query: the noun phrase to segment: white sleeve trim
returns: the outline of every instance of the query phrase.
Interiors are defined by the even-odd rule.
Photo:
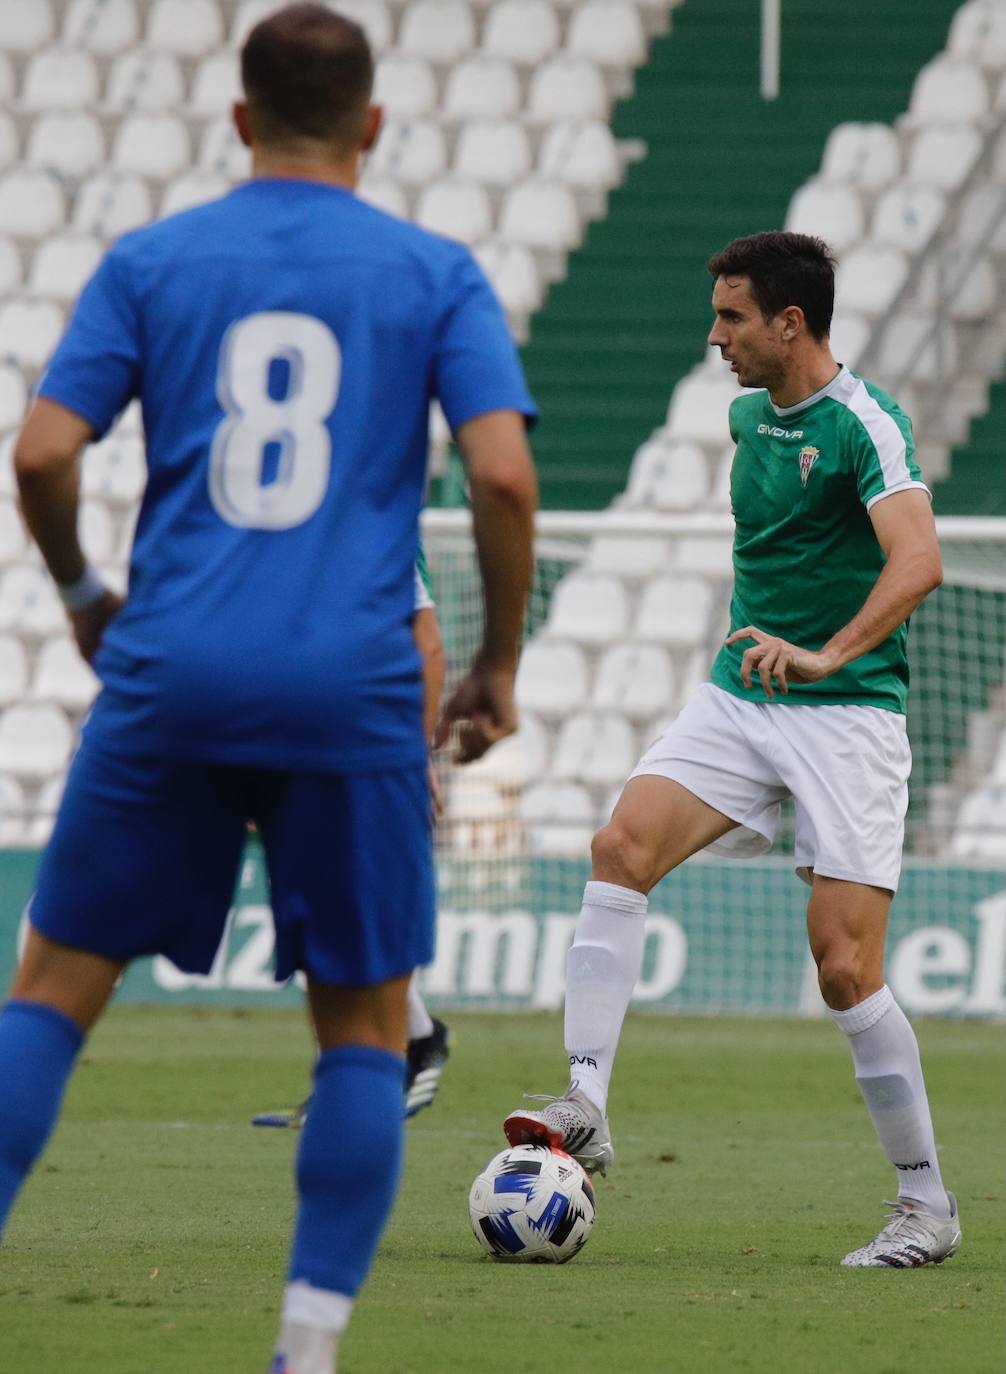
[[[924,490],[932,501],[932,493],[926,484],[920,481],[912,480],[907,480],[888,487],[871,497],[866,503],[866,510],[869,511],[874,505],[888,497],[903,491],[914,489]]]

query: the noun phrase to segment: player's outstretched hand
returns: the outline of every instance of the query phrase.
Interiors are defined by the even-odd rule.
[[[478,657],[445,704],[434,735],[434,748],[446,744],[453,726],[459,726],[454,757],[454,762],[467,763],[480,758],[495,742],[517,731],[517,715],[514,699],[515,668],[505,665],[491,664]]]
[[[99,647],[105,630],[110,621],[124,605],[124,598],[111,590],[106,590],[103,596],[97,601],[82,609],[68,612],[74,636],[79,650],[84,659],[90,664]]]
[[[756,643],[744,653],[741,664],[741,676],[745,687],[752,688],[753,675],[756,671],[767,696],[772,701],[775,697],[773,679],[783,693],[789,693],[789,682],[806,683],[820,680],[834,672],[837,665],[824,651],[810,651],[791,644],[776,636],[769,635],[753,626],[748,626],[734,632],[725,640],[728,645],[752,638]]]

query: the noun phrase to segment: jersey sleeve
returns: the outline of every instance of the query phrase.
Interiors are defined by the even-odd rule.
[[[525,416],[530,425],[537,417],[537,410],[529,392],[523,371],[501,307],[481,269],[467,250],[450,276],[449,295],[441,320],[434,361],[433,389],[453,433],[470,419],[495,410],[516,410]]]
[[[94,429],[96,438],[102,437],[138,390],[140,375],[140,330],[137,310],[117,248],[112,248],[84,288],[66,330],[53,355],[37,389],[37,394],[61,404],[86,420]]]
[[[858,416],[852,448],[852,454],[859,497],[868,510],[879,501],[898,492],[915,488],[929,492],[915,458],[915,448],[910,419],[900,410],[889,411],[875,404],[864,408]]]

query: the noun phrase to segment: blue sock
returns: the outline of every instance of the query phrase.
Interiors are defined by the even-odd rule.
[[[316,1064],[314,1090],[301,1140],[296,1169],[299,1199],[289,1275],[291,1282],[303,1281],[319,1289],[354,1296],[366,1278],[397,1191],[402,1157],[404,1059],[390,1052],[365,1046],[338,1046],[321,1053]]]
[[[56,1123],[65,1088],[77,1054],[84,1040],[84,1034],[72,1019],[52,1007],[13,999],[0,1012],[0,1234],[20,1187],[42,1151]]]

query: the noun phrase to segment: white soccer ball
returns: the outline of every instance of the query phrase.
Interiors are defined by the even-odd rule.
[[[508,1262],[566,1263],[583,1248],[593,1228],[596,1211],[594,1187],[582,1166],[567,1153],[540,1143],[508,1148],[493,1158],[473,1182],[469,1198],[469,1213],[473,1232],[484,1250],[497,1260]]]

